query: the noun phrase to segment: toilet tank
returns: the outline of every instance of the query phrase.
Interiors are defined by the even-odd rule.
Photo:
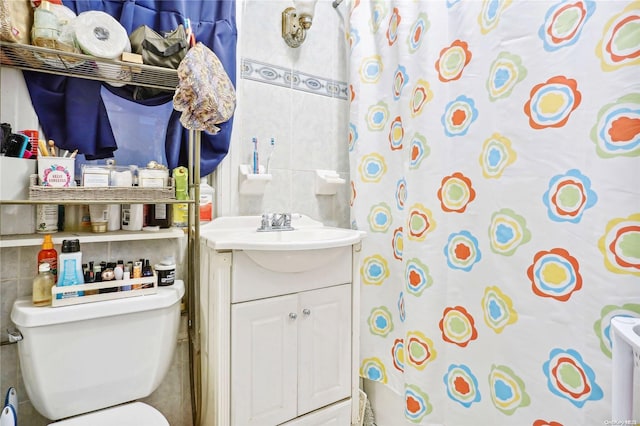
[[[148,396],[159,386],[170,366],[176,346],[180,317],[180,301],[184,293],[184,283],[177,280],[173,286],[159,287],[156,294],[60,307],[33,307],[30,298],[20,298],[14,304],[10,317],[24,338],[18,342],[20,365],[27,393],[34,408],[48,419],[55,420],[119,404]]]

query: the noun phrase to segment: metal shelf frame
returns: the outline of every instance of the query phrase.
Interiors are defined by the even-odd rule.
[[[102,81],[119,85],[127,84],[174,91],[178,84],[177,70],[173,69],[113,60],[98,58],[88,55],[23,44],[0,41],[0,65],[26,70],[79,78]]]
[[[129,85],[149,87],[174,92],[179,82],[177,71],[173,69],[98,58],[87,55],[62,51],[41,47],[0,41],[0,66],[24,70],[99,81],[121,85]],[[200,253],[199,242],[200,233],[199,220],[201,132],[190,129],[188,141],[189,200],[161,200],[160,203],[187,203],[189,210],[189,223],[187,229],[187,267],[186,277],[187,287],[185,296],[187,309],[188,324],[192,415],[194,425],[198,425],[200,421],[201,394],[200,337],[200,320],[198,312],[199,302]],[[10,201],[0,200],[0,204],[113,204],[113,201],[78,201],[62,200],[58,203],[54,200],[41,201],[27,200]],[[118,204],[128,203],[124,200],[117,200]]]

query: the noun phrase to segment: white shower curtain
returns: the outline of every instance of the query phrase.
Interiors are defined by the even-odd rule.
[[[349,25],[351,102],[349,135],[353,226],[368,232],[362,251],[361,376],[385,384],[405,399],[405,413],[397,413],[398,423],[457,426],[466,425],[603,425],[610,420],[611,364],[610,318],[617,315],[640,316],[640,1],[443,1],[353,1],[349,6]]]

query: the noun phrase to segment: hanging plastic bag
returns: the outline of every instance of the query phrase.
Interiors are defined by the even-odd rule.
[[[129,37],[131,44],[132,52],[141,55],[144,64],[169,68],[177,69],[180,63],[185,56],[189,47],[186,33],[184,27],[180,24],[176,29],[163,35],[159,34],[151,28],[145,25],[139,26]]]
[[[176,29],[162,35],[145,25],[141,25],[133,31],[129,37],[131,44],[131,51],[142,56],[143,63],[149,65],[177,69],[182,60],[185,56],[189,47],[188,38],[184,27],[180,24]],[[166,91],[159,89],[139,86],[134,89],[133,97],[137,100],[147,99],[161,94]]]
[[[179,83],[173,98],[174,109],[182,112],[180,121],[185,128],[195,130],[203,130],[211,134],[217,134],[220,129],[215,125],[225,122],[231,118],[234,112],[236,100],[235,90],[231,81],[215,53],[199,41],[194,48],[190,49],[178,68]]]

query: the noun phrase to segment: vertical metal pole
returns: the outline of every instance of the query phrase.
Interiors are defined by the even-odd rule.
[[[188,148],[189,178],[189,194],[192,201],[189,205],[188,236],[188,262],[189,266],[188,283],[188,310],[190,377],[192,417],[194,426],[199,426],[201,413],[201,384],[200,349],[199,290],[199,268],[200,262],[199,255],[200,251],[199,244],[199,213],[200,157],[201,135],[200,131],[190,130]]]
[[[200,168],[201,160],[201,131],[197,131],[195,135],[195,143],[194,152],[195,156],[194,173],[194,185],[193,189],[194,209],[193,236],[194,240],[193,249],[193,292],[194,303],[193,320],[195,325],[194,330],[194,346],[196,357],[194,361],[195,385],[194,391],[196,398],[195,421],[194,425],[200,425],[201,421],[202,402],[201,399],[201,350],[200,345],[201,341],[200,336],[200,268],[200,210],[199,206],[200,196],[200,184],[201,172]]]

